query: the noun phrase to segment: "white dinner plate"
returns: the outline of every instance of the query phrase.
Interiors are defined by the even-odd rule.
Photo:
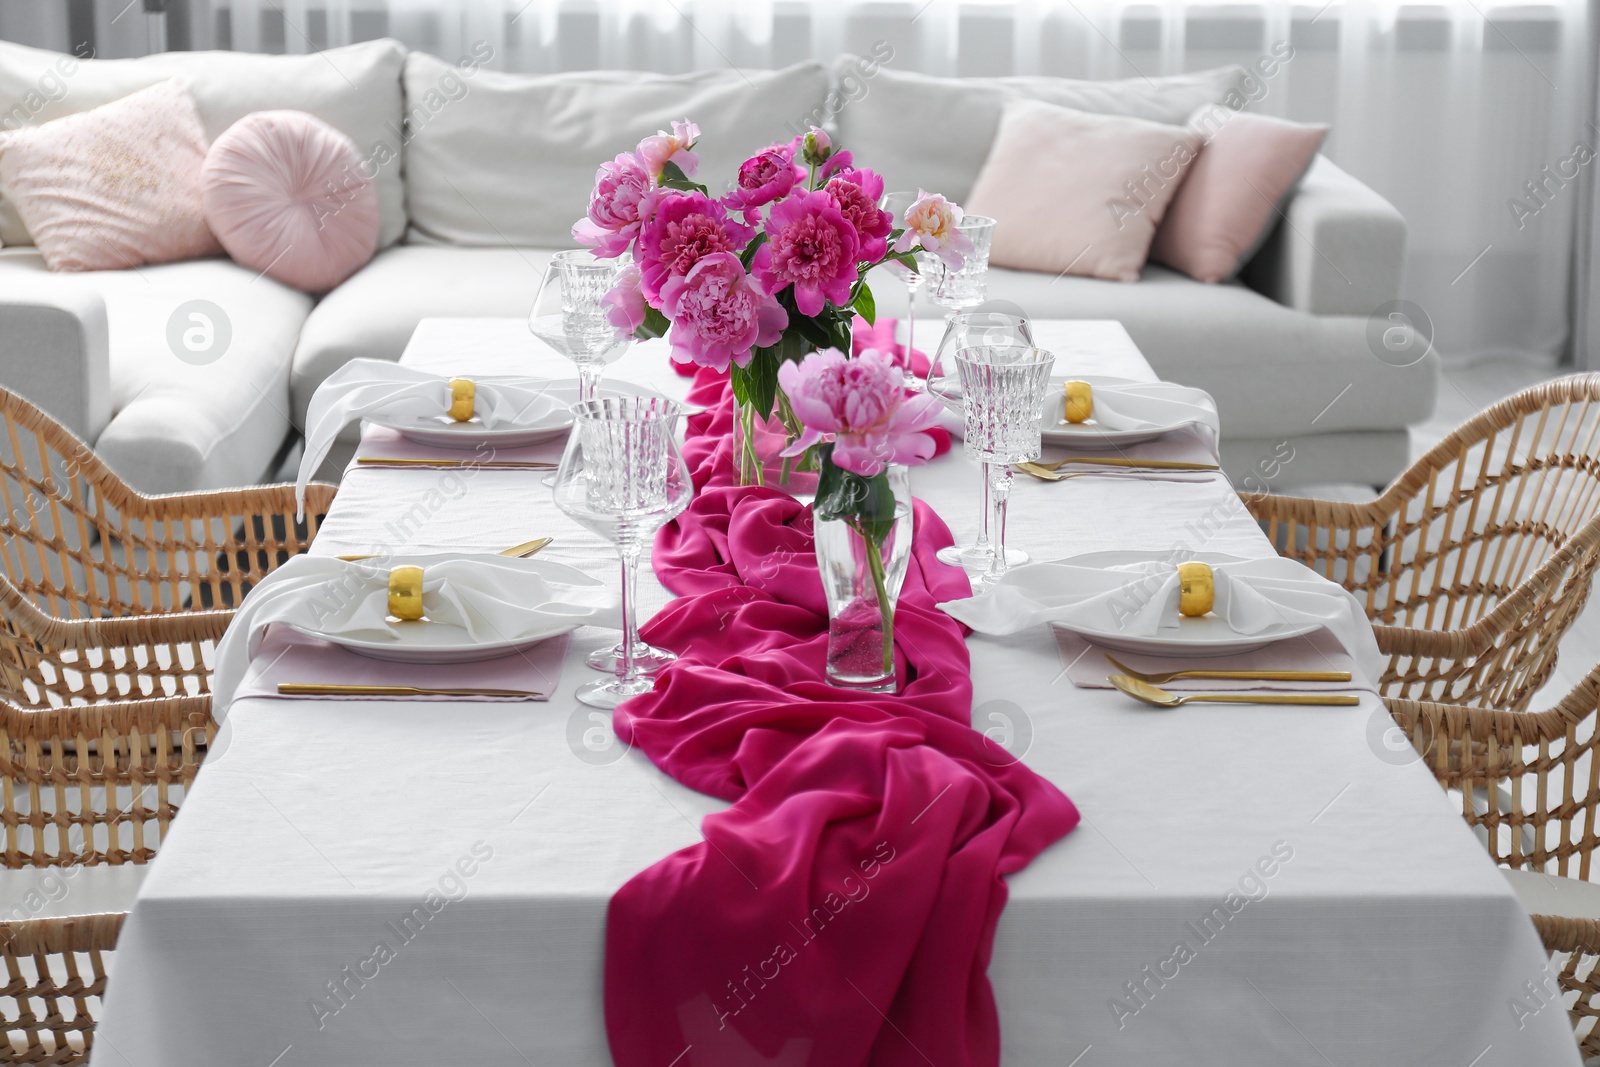
[[[1131,430],[1111,430],[1101,426],[1092,418],[1075,425],[1062,419],[1064,383],[1069,380],[1085,380],[1094,390],[1104,386],[1142,384],[1129,379],[1104,376],[1084,375],[1052,377],[1045,401],[1041,431],[1042,443],[1090,451],[1107,450],[1150,442],[1191,423],[1187,421]]]
[[[1178,627],[1165,629],[1153,636],[1132,635],[1121,631],[1095,629],[1058,622],[1052,625],[1077,634],[1100,647],[1112,650],[1184,658],[1217,657],[1254,651],[1282,640],[1306,635],[1320,628],[1316,623],[1279,623],[1255,634],[1243,635],[1233,630],[1225,620],[1213,613],[1197,618],[1182,618]],[[1077,556],[1060,562],[1089,567],[1111,567],[1150,561],[1151,553],[1125,550],[1111,550]],[[1187,557],[1213,565],[1242,562],[1242,558],[1225,554],[1200,552]]]
[[[547,394],[557,402],[552,409],[519,425],[488,428],[476,417],[462,423],[443,415],[368,415],[367,422],[394,430],[410,441],[427,446],[457,449],[474,449],[483,446],[506,449],[528,446],[563,437],[571,428],[574,418],[569,409],[577,400],[578,383],[574,380],[552,382]],[[656,396],[661,394],[647,388],[620,381],[601,383],[601,396]],[[493,376],[486,376],[481,381],[492,382]]]
[[[530,610],[530,621],[516,637],[476,641],[464,627],[448,623],[426,621],[389,623],[394,639],[326,632],[310,627],[290,626],[299,632],[368,658],[392,662],[449,664],[495,659],[528,649],[546,640],[592,623],[592,618],[552,615],[541,619]],[[541,570],[548,571],[555,580],[569,574],[573,582],[588,582],[587,576],[576,570],[550,561],[541,561]]]

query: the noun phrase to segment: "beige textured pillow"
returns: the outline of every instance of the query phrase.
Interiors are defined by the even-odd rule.
[[[205,221],[199,181],[207,146],[196,108],[181,79],[170,79],[98,108],[0,137],[0,188],[15,206],[51,271],[82,271],[125,268],[216,254],[221,250]]]
[[[1138,280],[1157,228],[1201,142],[1195,131],[1135,118],[1093,114],[1038,101],[1016,100],[1007,103],[993,146],[965,206],[968,213],[993,217],[998,223],[989,262],[996,266],[1061,274],[1067,273],[1130,282]]]

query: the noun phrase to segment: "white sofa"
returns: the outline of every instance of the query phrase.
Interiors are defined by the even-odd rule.
[[[572,244],[568,229],[583,212],[596,165],[676,118],[693,117],[704,130],[701,175],[716,191],[748,153],[824,114],[863,164],[882,170],[891,187],[927,186],[961,199],[985,156],[1005,94],[1021,92],[1075,106],[1178,122],[1203,102],[1222,100],[1244,74],[1236,68],[1150,81],[1087,83],[1056,79],[937,79],[881,68],[861,83],[862,63],[846,56],[832,70],[811,62],[776,71],[707,71],[678,77],[613,71],[520,77],[483,70],[475,56],[453,65],[383,40],[295,58],[202,53],[72,64],[63,92],[40,92],[65,57],[0,42],[0,128],[81,110],[178,72],[187,76],[211,136],[248,111],[280,107],[306,109],[345,131],[378,161],[384,232],[372,263],[317,301],[219,259],[78,276],[50,274],[0,196],[0,383],[34,399],[82,434],[129,480],[150,492],[206,488],[259,481],[278,463],[320,381],[353,357],[396,358],[422,316],[525,315],[549,253]],[[1368,316],[1399,295],[1406,229],[1396,210],[1358,181],[1319,158],[1241,282],[1207,286],[1155,265],[1133,284],[992,270],[990,295],[1015,300],[1036,317],[1118,318],[1163,376],[1211,390],[1222,409],[1225,466],[1241,479],[1263,458],[1294,453],[1273,485],[1339,480],[1381,485],[1403,468],[1408,452],[1407,426],[1431,415],[1438,374],[1435,354],[1402,368],[1378,359],[1368,342]],[[203,366],[180,359],[167,339],[170,318],[192,299],[220,306],[233,330],[229,350]],[[873,282],[883,313],[903,313],[905,289],[887,276]],[[851,73],[850,93],[835,89]]]

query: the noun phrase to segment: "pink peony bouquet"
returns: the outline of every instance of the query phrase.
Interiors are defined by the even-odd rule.
[[[821,129],[764,148],[740,165],[731,191],[718,198],[696,180],[698,127],[684,120],[600,166],[586,216],[573,226],[573,236],[603,257],[632,256],[606,301],[611,323],[641,339],[666,335],[673,360],[728,372],[739,409],[745,450],[753,450],[755,420],[781,419],[791,445],[809,437],[787,391],[795,363],[818,349],[851,351],[851,325],[857,312],[871,324],[876,306],[865,276],[870,269],[892,259],[916,271],[915,251],[927,251],[957,270],[970,246],[956,229],[962,210],[937,194],[922,193],[901,221],[879,208],[885,182],[875,171],[855,166],[851,152],[837,150]],[[753,455],[740,458],[741,475],[751,468],[759,482],[761,461]],[[813,437],[799,451],[802,462],[812,464]]]

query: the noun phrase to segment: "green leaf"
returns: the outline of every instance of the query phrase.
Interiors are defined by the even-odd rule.
[[[833,347],[833,335],[828,325],[817,318],[796,314],[791,315],[790,323],[806,341],[819,348]]]
[[[913,252],[890,253],[885,260],[894,260],[900,263],[912,271],[920,274],[920,268]]]
[[[665,336],[670,326],[670,322],[661,311],[647,306],[644,321],[634,332],[634,337],[639,340],[645,340]]]
[[[748,273],[754,257],[759,248],[767,241],[765,230],[757,233],[746,248],[740,255],[740,262]]]
[[[686,191],[708,194],[708,190],[705,185],[692,181],[676,163],[669,161],[664,166],[658,183],[663,187]]]
[[[775,351],[776,346],[754,349],[750,363],[744,367],[732,366],[730,373],[730,381],[736,400],[742,405],[750,407],[763,418],[769,417],[775,407],[777,387],[777,370],[782,360]]]
[[[857,284],[857,289],[854,297],[853,304],[857,312],[872,326],[875,322],[876,311],[875,304],[875,299],[869,286],[863,280]]]

